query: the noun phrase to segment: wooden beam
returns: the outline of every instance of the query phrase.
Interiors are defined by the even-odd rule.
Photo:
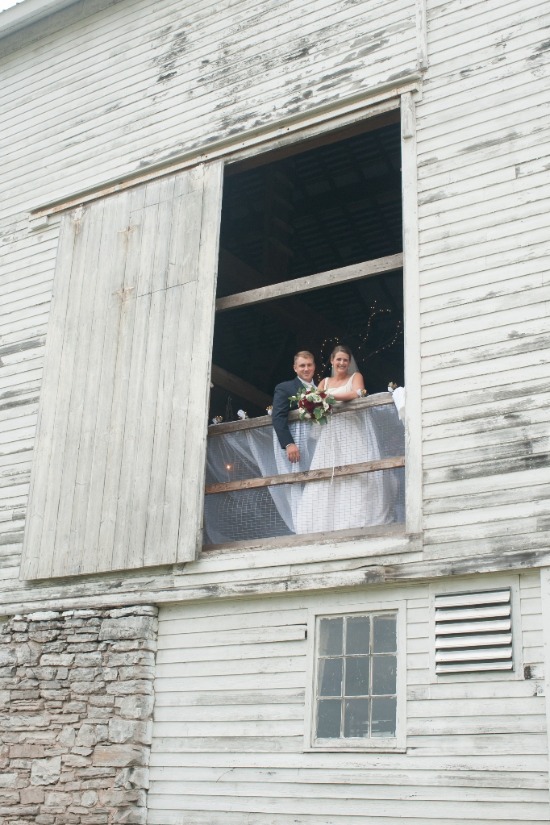
[[[329,337],[341,337],[343,333],[342,329],[334,324],[328,319],[299,299],[286,300],[284,307],[273,303],[265,306],[265,311],[274,316],[282,324],[295,332],[306,324],[313,329],[323,330],[323,335]],[[220,275],[233,283],[237,289],[243,290],[240,294],[246,294],[252,286],[255,289],[271,286],[266,281],[268,280],[264,275],[225,249],[220,249],[219,267]],[[217,300],[224,301],[224,297]]]
[[[208,437],[221,436],[227,433],[243,430],[255,429],[268,426],[272,426],[272,421],[271,416],[267,415],[243,420],[227,422],[221,424],[209,426]],[[332,415],[346,414],[350,411],[356,412],[362,409],[393,404],[393,396],[388,392],[374,394],[363,398],[358,398],[348,402],[345,402],[345,406],[339,407],[335,407],[332,412]],[[289,412],[289,421],[300,421],[298,410],[293,410]]]
[[[260,407],[265,407],[271,404],[272,400],[271,396],[258,389],[243,379],[216,365],[212,365],[211,380],[214,385],[222,388]]]
[[[300,278],[220,298],[216,302],[216,311],[223,311],[243,306],[256,304],[287,296],[294,295],[322,288],[377,275],[403,268],[403,253],[393,255]]]
[[[325,480],[345,476],[396,468],[405,466],[405,456],[398,456],[364,462],[350,465],[306,471],[236,481],[211,484],[205,487],[205,495],[216,494],[234,491],[296,483]]]

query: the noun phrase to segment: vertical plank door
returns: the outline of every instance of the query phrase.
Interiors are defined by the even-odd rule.
[[[205,447],[222,183],[222,163],[213,163],[157,180],[83,207],[63,217],[58,252],[23,551],[21,578],[36,579],[175,563],[194,559],[201,540]]]

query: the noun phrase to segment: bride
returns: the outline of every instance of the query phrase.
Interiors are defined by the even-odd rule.
[[[305,483],[297,515],[296,532],[300,534],[338,530],[383,524],[391,521],[389,498],[384,492],[385,481],[383,470]],[[321,431],[310,466],[310,470],[355,464],[380,458],[380,452],[370,410],[347,411],[330,419]],[[339,344],[331,353],[332,376],[321,381],[318,388],[327,392],[340,404],[366,395],[363,377],[358,371],[350,349]]]

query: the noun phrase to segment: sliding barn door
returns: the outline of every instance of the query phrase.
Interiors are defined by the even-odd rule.
[[[152,182],[91,204],[63,217],[48,334],[39,421],[26,526],[22,571],[23,578],[42,578],[176,563],[194,559],[200,542],[208,397],[223,165],[211,164]]]

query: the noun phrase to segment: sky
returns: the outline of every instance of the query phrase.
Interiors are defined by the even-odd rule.
[[[18,0],[0,0],[0,11],[2,11],[14,5],[15,5]]]

